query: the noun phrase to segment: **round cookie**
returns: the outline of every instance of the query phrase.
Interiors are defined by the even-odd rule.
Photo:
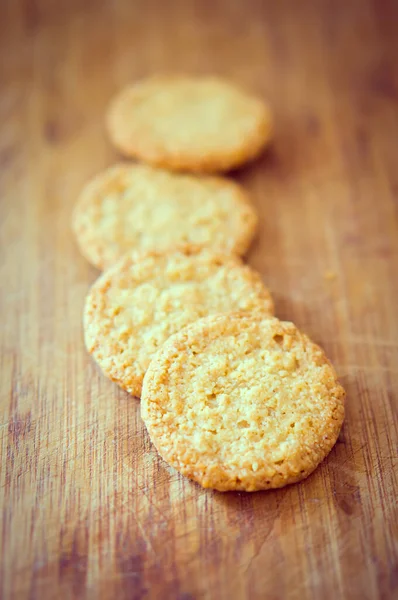
[[[86,347],[106,375],[132,394],[140,396],[144,374],[152,358],[168,337],[194,321],[208,315],[235,310],[259,310],[269,314],[274,313],[272,300],[259,275],[235,257],[210,250],[187,246],[167,252],[154,252],[139,256],[128,254],[99,278],[94,284],[86,299],[84,322]]]
[[[104,269],[114,263],[129,250],[147,251],[165,248],[183,243],[206,245],[229,252],[244,254],[254,236],[257,224],[257,216],[242,187],[226,179],[206,176],[198,177],[172,173],[144,165],[126,165],[120,164],[107,169],[86,185],[77,203],[73,216],[72,226],[81,251],[88,261],[100,269]]]
[[[111,103],[107,116],[107,127],[111,141],[124,155],[137,158],[149,163],[171,169],[195,172],[219,172],[231,170],[256,157],[269,141],[271,134],[271,115],[268,107],[262,100],[217,77],[158,76],[141,81],[122,90]]]
[[[322,350],[292,324],[254,314],[240,314],[211,316],[197,321],[168,339],[151,363],[145,376],[142,393],[141,414],[153,442],[162,457],[172,466],[204,487],[225,491],[230,490],[253,491],[281,487],[307,477],[331,450],[337,439],[344,417],[344,390],[337,381],[335,371]]]

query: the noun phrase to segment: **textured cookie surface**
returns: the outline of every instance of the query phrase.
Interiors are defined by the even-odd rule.
[[[203,486],[221,490],[240,490],[251,491],[279,487],[301,480],[310,474],[330,451],[337,439],[344,417],[344,391],[338,382],[333,368],[320,348],[312,342],[291,323],[254,315],[235,314],[209,317],[192,324],[168,340],[151,363],[144,379],[141,407],[142,416],[152,440],[162,457],[171,465]]]
[[[103,274],[93,286],[86,300],[84,323],[86,346],[105,374],[134,395],[140,396],[143,377],[151,359],[167,338],[188,324],[207,315],[234,310],[260,310],[272,315],[273,309],[271,297],[257,274],[235,257],[189,246],[165,253],[157,252],[138,257],[129,254]]]
[[[106,170],[91,181],[84,189],[77,203],[73,217],[73,228],[82,253],[91,263],[101,269],[111,265],[129,250],[147,251],[184,243],[207,245],[230,252],[242,254],[246,251],[254,235],[257,224],[257,216],[246,195],[240,186],[225,179],[207,176],[197,177],[173,173],[143,165],[126,165],[120,164]]]
[[[180,170],[212,172],[225,171],[236,167],[258,155],[269,140],[271,133],[271,120],[269,108],[259,99],[220,79],[213,77],[166,77],[158,76],[139,82],[121,91],[112,102],[107,117],[107,126],[111,140],[122,153],[162,167]]]

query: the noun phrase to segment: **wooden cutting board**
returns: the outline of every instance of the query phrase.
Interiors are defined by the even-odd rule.
[[[397,3],[390,1],[288,2],[235,1],[191,2],[5,0],[1,8],[0,182],[1,192],[1,457],[0,588],[7,599],[217,599],[390,599],[398,595],[397,517],[398,271],[398,152]],[[85,293],[98,274],[79,254],[70,230],[71,211],[79,190],[89,177],[119,159],[104,135],[103,118],[109,99],[123,84],[156,71],[221,74],[250,88],[271,101],[276,119],[275,143],[262,159],[233,176],[251,192],[261,218],[260,234],[247,260],[258,269],[274,294],[278,316],[293,321],[323,346],[335,364],[347,394],[347,417],[340,439],[330,456],[307,481],[281,490],[256,494],[206,492],[167,467],[152,448],[140,418],[138,401],[104,378],[83,349],[81,317]]]

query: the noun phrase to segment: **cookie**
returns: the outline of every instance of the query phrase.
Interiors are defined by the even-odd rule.
[[[224,172],[237,167],[257,156],[271,139],[271,117],[269,108],[263,101],[227,82],[215,77],[156,76],[139,82],[121,91],[111,103],[107,117],[107,127],[111,141],[122,154],[159,166],[171,169],[195,172]]]
[[[280,487],[302,480],[310,474],[331,450],[337,439],[344,417],[344,390],[338,382],[333,368],[322,350],[291,323],[258,315],[242,314],[212,316],[193,323],[168,339],[151,363],[145,375],[142,393],[141,412],[151,438],[161,456],[172,466],[204,487],[225,491],[230,490],[253,491]]]
[[[85,340],[87,348],[106,375],[132,394],[140,396],[144,374],[152,358],[168,337],[183,328],[188,324],[207,315],[234,310],[259,310],[272,315],[273,309],[272,300],[259,275],[240,261],[237,257],[191,246],[166,252],[152,252],[139,257],[129,253],[101,276],[93,286],[86,300],[84,320]]]
[[[172,173],[144,165],[119,164],[108,169],[96,177],[85,187],[74,210],[72,226],[81,251],[88,261],[100,269],[104,269],[114,263],[129,250],[149,251],[183,243],[206,245],[229,252],[244,254],[254,236],[257,224],[257,216],[244,191],[239,185],[225,179],[207,176],[198,177]]]

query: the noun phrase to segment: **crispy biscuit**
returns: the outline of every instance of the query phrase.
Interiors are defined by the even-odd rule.
[[[253,491],[281,487],[301,480],[309,475],[331,450],[337,439],[344,417],[344,390],[338,382],[333,368],[321,349],[291,323],[255,315],[236,314],[208,317],[194,323],[168,339],[151,363],[145,375],[142,393],[141,411],[151,439],[162,457],[182,473],[205,487],[225,491],[230,490]]]
[[[104,171],[86,185],[77,203],[73,216],[72,226],[81,251],[88,261],[100,269],[108,267],[130,250],[148,251],[183,243],[206,245],[229,252],[245,254],[256,231],[257,219],[255,211],[243,189],[238,185],[226,179],[206,176],[198,177],[172,173],[144,165],[119,164]]]
[[[120,92],[111,103],[107,116],[107,127],[111,141],[126,156],[137,158],[155,165],[171,169],[195,172],[223,172],[235,168],[257,156],[269,141],[271,134],[271,117],[269,108],[262,100],[217,77],[156,76],[131,85]]]
[[[237,257],[191,246],[166,252],[153,252],[139,257],[128,254],[101,276],[93,286],[87,297],[84,318],[85,340],[87,348],[106,375],[132,394],[140,396],[143,377],[151,359],[167,338],[188,324],[207,315],[234,310],[258,310],[270,315],[274,312],[272,299],[257,273],[243,264]]]

